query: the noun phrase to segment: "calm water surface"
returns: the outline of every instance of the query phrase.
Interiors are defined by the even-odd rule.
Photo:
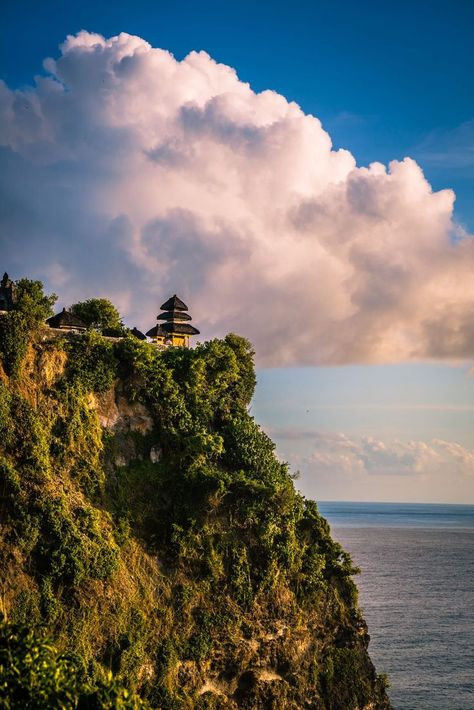
[[[321,503],[317,506],[330,523],[333,535],[350,553],[362,572],[356,579],[360,593],[360,601],[371,634],[370,653],[378,671],[388,673],[391,684],[389,693],[395,710],[474,710],[474,506],[347,503]]]

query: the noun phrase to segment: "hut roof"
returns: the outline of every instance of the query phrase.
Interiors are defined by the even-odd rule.
[[[172,322],[168,322],[161,325],[162,330],[169,334],[172,333],[190,335],[200,334],[200,331],[191,325],[187,323]]]
[[[164,327],[160,324],[156,324],[155,326],[148,331],[147,330],[146,336],[151,337],[161,336],[165,337],[167,333],[163,328]]]
[[[191,316],[187,313],[182,311],[169,311],[161,313],[157,316],[157,320],[172,321],[188,321],[192,320]]]
[[[186,304],[175,294],[170,298],[163,304],[160,307],[162,311],[172,311],[176,310],[181,311],[185,311],[189,309]]]
[[[135,327],[130,331],[130,332],[133,336],[140,340],[146,340],[146,335],[145,335],[139,330]]]
[[[50,327],[55,328],[69,328],[86,329],[87,327],[85,323],[81,319],[70,312],[63,308],[62,312],[59,313],[47,319],[46,322]]]

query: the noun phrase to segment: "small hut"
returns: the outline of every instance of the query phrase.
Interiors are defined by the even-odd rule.
[[[157,345],[164,346],[168,345],[189,347],[189,342],[190,336],[199,334],[201,332],[187,322],[192,319],[188,312],[188,306],[175,294],[164,303],[160,307],[162,311],[157,317],[157,321],[164,321],[164,323],[159,323],[146,333]]]
[[[158,323],[145,334],[152,339],[153,343],[159,346],[163,347],[171,344],[170,338],[168,333],[163,330],[162,325]]]
[[[143,334],[140,330],[135,327],[134,328],[130,330],[130,334],[136,338],[140,340],[146,340],[146,335]]]
[[[87,330],[87,325],[78,317],[64,308],[61,312],[47,319],[46,322],[51,328],[67,332],[81,332]]]
[[[12,310],[16,301],[16,290],[15,283],[11,280],[6,272],[5,272],[2,279],[0,283],[0,316]]]

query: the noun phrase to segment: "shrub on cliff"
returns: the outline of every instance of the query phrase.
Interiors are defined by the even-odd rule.
[[[111,673],[105,673],[96,683],[89,683],[85,679],[77,658],[60,653],[50,639],[41,632],[37,632],[24,625],[7,623],[0,618],[0,706],[6,710],[13,710],[20,707],[26,710],[96,710],[109,708],[116,710],[144,710],[149,706],[135,694],[126,689]]]

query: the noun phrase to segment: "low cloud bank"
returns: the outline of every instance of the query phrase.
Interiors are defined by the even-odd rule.
[[[465,359],[474,356],[474,240],[452,221],[453,191],[433,192],[418,165],[411,159],[359,168],[348,150],[335,151],[319,120],[271,90],[256,94],[230,67],[215,63],[205,52],[193,52],[181,61],[137,37],[124,34],[109,39],[83,31],[63,42],[59,59],[45,61],[46,76],[36,77],[34,88],[13,91],[0,82],[0,186],[3,196],[1,227],[2,262],[14,277],[26,274],[44,279],[66,302],[101,294],[115,301],[131,326],[152,327],[159,303],[174,291],[187,301],[203,336],[223,335],[230,329],[247,336],[255,345],[261,365],[364,363],[430,358]]]
[[[436,476],[455,478],[459,477],[471,479],[474,477],[474,451],[454,442],[440,439],[403,441],[398,439],[384,440],[373,437],[351,437],[345,433],[308,431],[285,429],[272,429],[269,433],[281,443],[282,449],[293,448],[295,441],[305,441],[310,454],[290,456],[292,462],[315,475],[333,475],[348,479],[363,476],[407,476],[429,479]],[[294,442],[289,448],[287,442]]]

